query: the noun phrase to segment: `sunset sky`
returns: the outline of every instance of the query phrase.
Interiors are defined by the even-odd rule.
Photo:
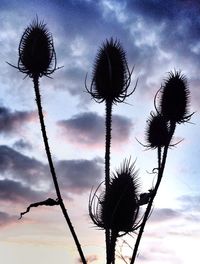
[[[111,154],[111,171],[119,168],[125,158],[131,158],[139,172],[141,192],[147,192],[155,182],[155,175],[150,173],[156,166],[156,150],[146,150],[137,140],[145,144],[146,122],[154,108],[154,96],[167,76],[169,71],[180,70],[187,78],[190,91],[190,113],[195,112],[190,123],[178,124],[173,140],[173,144],[183,139],[179,145],[170,148],[163,180],[154,203],[154,209],[145,229],[136,264],[198,264],[200,257],[199,245],[200,239],[200,174],[199,170],[200,154],[200,16],[200,2],[196,0],[168,0],[164,1],[152,0],[66,0],[48,1],[40,0],[30,1],[0,0],[0,19],[1,23],[0,38],[0,211],[0,262],[4,264],[67,264],[77,264],[79,256],[72,238],[59,207],[42,207],[34,208],[19,221],[20,212],[25,211],[28,204],[56,197],[45,153],[38,119],[32,80],[10,66],[6,62],[17,66],[19,41],[25,29],[36,17],[45,22],[53,37],[57,59],[57,66],[64,66],[51,75],[52,79],[44,77],[40,79],[40,88],[48,137],[63,198],[85,254],[88,258],[88,263],[100,264],[105,263],[105,253],[104,232],[95,228],[88,215],[88,200],[91,189],[97,187],[104,178],[104,104],[97,104],[85,90],[85,78],[87,73],[87,83],[90,87],[95,56],[99,48],[106,39],[114,38],[120,41],[125,51],[130,69],[134,66],[130,91],[138,83],[136,90],[125,103],[115,105],[113,109],[113,131]],[[133,252],[120,239],[117,249],[129,257]],[[133,248],[135,239],[135,234],[124,237]],[[116,264],[125,263],[121,260],[117,259]]]

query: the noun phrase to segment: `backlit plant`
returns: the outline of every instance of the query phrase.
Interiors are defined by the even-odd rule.
[[[133,253],[129,263],[131,264],[135,263],[139,245],[147,221],[152,211],[152,206],[163,176],[169,147],[174,145],[171,142],[177,125],[189,121],[193,113],[189,114],[189,101],[190,97],[188,85],[186,77],[179,71],[170,72],[161,87],[156,94],[154,100],[155,109],[148,120],[147,124],[146,133],[147,149],[152,149],[157,150],[157,159],[158,163],[154,171],[157,177],[156,181],[152,188],[146,193],[140,193],[140,185],[141,181],[135,168],[135,163],[131,163],[130,159],[125,159],[120,168],[111,174],[110,170],[112,118],[112,106],[125,101],[135,90],[137,83],[132,91],[128,91],[131,81],[133,70],[129,70],[126,54],[120,42],[111,38],[103,43],[98,52],[95,59],[90,86],[88,87],[85,79],[86,90],[92,98],[99,103],[105,102],[106,109],[105,118],[105,181],[97,187],[96,191],[90,195],[89,202],[89,214],[93,223],[97,228],[105,231],[106,249],[106,264],[115,264],[116,246],[118,238],[126,234],[133,234],[136,239],[135,245],[132,247]],[[48,77],[57,70],[57,61],[52,36],[43,22],[39,22],[37,17],[31,25],[26,28],[21,38],[18,51],[19,53],[18,65],[16,66],[9,64],[33,80],[34,87],[39,118],[46,152],[49,166],[55,188],[57,199],[48,198],[44,201],[33,203],[28,207],[26,212],[21,213],[21,217],[30,210],[31,207],[42,206],[50,206],[59,205],[65,218],[77,247],[80,257],[80,261],[85,264],[88,262],[83,252],[78,238],[73,227],[64,204],[61,194],[56,175],[48,141],[44,120],[39,85],[39,78],[44,76]],[[146,208],[141,216],[140,207],[146,205]],[[103,190],[99,187],[103,186]]]

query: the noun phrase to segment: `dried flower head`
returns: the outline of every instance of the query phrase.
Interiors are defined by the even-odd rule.
[[[98,54],[97,54],[94,66],[92,82],[89,91],[86,84],[87,90],[96,101],[102,102],[106,100],[112,102],[112,103],[123,102],[128,96],[134,92],[135,87],[131,93],[127,94],[127,91],[131,81],[132,69],[131,73],[128,67],[125,51],[123,49],[119,41],[115,40],[115,42],[112,37],[111,39],[106,41],[99,50]]]
[[[19,46],[19,53],[18,68],[21,72],[26,74],[31,77],[35,76],[40,77],[44,75],[47,76],[54,72],[56,69],[56,54],[54,48],[52,36],[46,27],[46,24],[38,21],[38,18],[36,18],[31,25],[26,28],[21,38]]]
[[[189,92],[187,80],[185,76],[179,71],[175,71],[174,73],[169,71],[169,75],[164,84],[161,88],[161,93],[160,108],[159,112],[163,115],[166,120],[174,122],[181,123],[185,122],[189,120],[192,114],[188,115],[189,96]]]
[[[148,148],[154,148],[163,147],[168,144],[169,138],[169,129],[168,124],[162,115],[158,114],[151,113],[151,116],[148,121],[147,120],[148,126],[146,132],[146,139],[148,143],[146,146]]]
[[[97,189],[92,198],[90,196],[89,207],[89,213],[91,218],[95,224],[99,227],[104,229],[108,228],[117,232],[122,232],[127,233],[136,230],[139,222],[137,221],[138,217],[139,210],[138,199],[138,189],[139,185],[138,181],[137,172],[135,169],[134,163],[130,165],[130,159],[128,162],[126,159],[121,168],[114,174],[109,187],[106,193],[103,191],[99,197],[97,195]],[[95,205],[95,198],[97,199],[97,203]]]

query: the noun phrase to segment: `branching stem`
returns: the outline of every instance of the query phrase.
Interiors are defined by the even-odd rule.
[[[153,202],[159,188],[163,174],[166,162],[169,145],[175,130],[175,123],[171,121],[170,126],[169,139],[167,143],[164,148],[163,154],[162,161],[160,161],[160,155],[161,153],[159,148],[158,153],[158,175],[156,184],[153,192],[149,202],[146,209],[142,223],[140,228],[139,231],[134,248],[133,253],[130,264],[134,264],[137,254],[138,249],[144,229],[146,223],[150,214]]]

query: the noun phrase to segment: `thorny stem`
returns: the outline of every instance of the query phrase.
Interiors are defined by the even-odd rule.
[[[38,77],[37,75],[33,77],[34,89],[35,91],[36,101],[38,109],[38,113],[40,121],[42,134],[44,142],[46,153],[48,160],[50,170],[53,180],[56,192],[62,212],[65,218],[70,230],[78,250],[81,260],[83,264],[87,264],[80,244],[76,234],[73,226],[69,217],[62,198],[59,187],[52,159],[46,131],[43,114],[42,108],[41,99],[39,88],[39,75]]]
[[[160,150],[158,150],[158,174],[157,181],[155,186],[151,197],[146,209],[142,223],[138,234],[134,248],[133,253],[130,264],[134,264],[137,254],[138,249],[141,239],[144,229],[146,223],[150,214],[153,202],[158,190],[163,174],[166,162],[167,154],[170,143],[171,140],[175,130],[175,126],[176,126],[175,122],[171,122],[170,124],[170,128],[169,139],[167,143],[164,148],[163,154],[162,161],[160,161]]]
[[[115,249],[118,233],[118,231],[114,231],[114,229],[111,233],[110,246],[110,260],[109,260],[111,264],[115,264]]]
[[[106,121],[105,125],[106,127],[106,131],[105,142],[106,140],[105,147],[105,182],[106,190],[109,186],[110,182],[110,156],[111,138],[111,133],[112,127],[111,129],[112,115],[112,102],[108,101],[106,101]]]
[[[158,170],[160,170],[161,166],[161,147],[159,146],[157,150],[158,156]]]
[[[106,128],[105,143],[105,191],[107,194],[108,187],[109,189],[110,179],[110,156],[111,138],[111,132],[112,114],[112,102],[108,100],[106,100],[106,119],[105,124]],[[107,264],[110,264],[110,232],[109,228],[106,228],[105,232],[106,246],[106,250]]]

